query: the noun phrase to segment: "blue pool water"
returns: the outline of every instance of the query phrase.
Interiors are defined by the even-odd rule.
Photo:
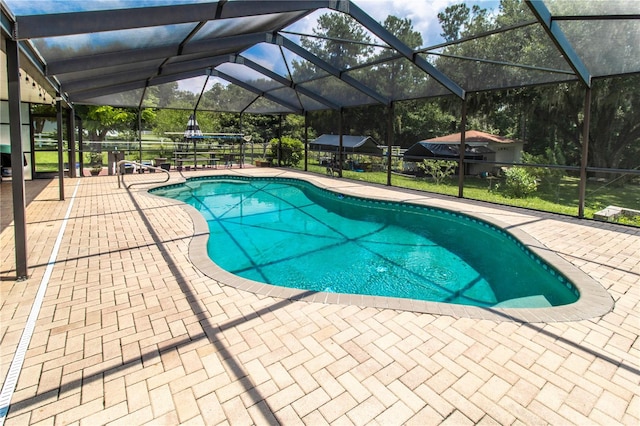
[[[281,178],[245,178],[228,176],[190,179],[186,183],[155,189],[152,193],[180,200],[197,208],[207,221],[210,229],[208,252],[211,259],[222,268],[241,277],[265,283],[306,290],[397,297],[487,307],[546,307],[574,303],[578,298],[578,290],[559,273],[540,259],[509,234],[492,225],[465,215],[429,207],[346,196],[320,189],[305,181]]]

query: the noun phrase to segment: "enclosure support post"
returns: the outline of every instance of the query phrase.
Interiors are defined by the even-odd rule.
[[[241,136],[240,137],[240,154],[239,167],[242,168],[245,161],[245,145],[246,139],[244,138],[243,129],[243,111],[239,112],[238,121],[238,132]],[[253,159],[253,155],[251,159],[252,161]]]
[[[76,166],[76,151],[75,128],[75,112],[72,106],[69,110],[67,117],[67,129],[68,151],[69,177],[72,178],[77,178],[75,164]]]
[[[304,116],[305,121],[304,128],[304,171],[308,171],[308,113],[309,112],[305,111]]]
[[[466,96],[462,103],[461,131],[460,146],[459,159],[458,188],[458,197],[463,198],[464,179],[465,169],[465,162],[464,160],[466,148],[466,131],[467,111],[467,107]]]
[[[193,126],[194,132],[189,135],[189,139],[185,141],[192,140],[193,142],[193,152],[194,166],[194,170],[197,170],[197,148],[196,144],[197,144],[195,137],[196,135],[195,128],[196,130],[197,116],[196,118],[197,103],[195,107],[192,116],[193,114]],[[188,149],[191,147],[187,148]]]
[[[24,176],[24,157],[22,143],[21,97],[20,89],[19,53],[18,42],[7,38],[6,42],[8,95],[9,105],[9,118],[12,173],[12,194],[15,244],[16,279],[26,279],[28,274],[27,257],[26,216],[26,210]]]
[[[392,155],[393,133],[394,105],[394,103],[390,102],[388,109],[387,120],[387,187],[392,185],[391,179],[392,175]]]
[[[278,167],[282,166],[281,165],[281,161],[282,137],[282,114],[280,114],[279,117],[278,139],[277,160]]]
[[[58,153],[58,168],[59,190],[59,198],[61,202],[65,199],[64,192],[64,177],[63,154],[63,130],[62,107],[62,100],[61,96],[58,92],[56,95],[57,125]]]
[[[138,128],[139,150],[139,163],[143,165],[142,160],[142,110],[139,106],[138,113]],[[139,173],[143,173],[144,169],[144,168],[140,167],[139,169]]]
[[[76,119],[78,123],[78,147],[79,167],[79,171],[80,177],[84,177],[84,158],[83,135],[83,129],[82,120],[76,116]]]
[[[591,109],[591,88],[586,86],[585,93],[585,97],[584,112],[582,146],[580,174],[579,193],[578,218],[584,218],[585,199],[586,191],[587,174],[586,170],[588,162],[589,134]]]
[[[338,162],[337,167],[338,165],[338,175],[341,179],[343,177],[342,173],[343,157],[343,108],[340,108],[339,115],[339,143]]]

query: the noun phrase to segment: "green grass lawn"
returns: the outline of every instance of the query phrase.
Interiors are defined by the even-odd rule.
[[[564,176],[557,185],[549,185],[541,184],[533,195],[527,198],[510,198],[504,195],[496,186],[501,180],[490,181],[476,177],[465,177],[465,184],[463,194],[466,198],[500,204],[556,213],[573,216],[578,216],[579,179],[571,176]],[[622,186],[605,186],[604,182],[587,182],[585,205],[585,217],[593,218],[594,213],[610,205],[620,206],[640,211],[640,184],[628,183]],[[457,176],[440,185],[435,184],[426,179],[393,174],[391,182],[393,186],[453,196],[458,196]],[[343,178],[387,185],[387,172],[356,172],[348,170],[343,170]],[[315,173],[326,174],[326,167],[315,164],[308,164],[308,170]],[[634,218],[624,218],[619,222],[640,227],[640,217]]]
[[[564,175],[558,185],[546,185],[542,183],[534,194],[527,198],[508,198],[499,189],[500,180],[491,181],[474,177],[466,177],[463,195],[466,198],[513,206],[574,216],[578,215],[579,178]],[[635,183],[613,186],[605,183],[587,181],[585,208],[585,217],[593,218],[594,213],[610,205],[640,210],[640,185]],[[453,177],[439,186],[427,179],[392,174],[392,186],[454,196],[458,195],[457,177]],[[343,169],[343,178],[387,185],[387,172],[357,172]],[[57,152],[37,152],[36,157],[38,172],[57,171]],[[151,160],[160,156],[162,147],[158,144],[146,144],[142,159]],[[317,164],[308,164],[308,171],[325,175],[326,168]],[[624,218],[619,222],[640,227],[640,217]],[[89,153],[84,153],[84,163],[86,168],[91,167]],[[138,151],[132,151],[127,159],[138,160]],[[107,153],[103,152],[102,164],[107,166]],[[171,156],[171,152],[164,152],[165,156]],[[164,149],[171,145],[165,143]]]
[[[171,161],[173,157],[174,143],[166,140],[161,143],[158,139],[152,135],[146,135],[143,139],[142,154],[142,161],[151,161],[158,157],[167,158]],[[113,146],[105,145],[102,152],[102,163],[104,167],[108,164],[107,157],[108,151],[116,147],[120,152],[124,152],[126,160],[135,161],[140,161],[140,153],[137,143],[127,143],[120,141],[108,141]],[[36,151],[36,171],[40,173],[45,172],[57,172],[58,168],[58,156],[57,151]],[[85,167],[89,169],[92,165],[90,156],[91,152],[85,151],[83,161]],[[193,165],[193,162],[185,161],[182,165]],[[65,154],[62,162],[67,163],[67,155]],[[188,160],[190,156],[186,155],[182,157]],[[192,145],[190,145],[188,152],[192,151]],[[223,147],[223,152],[232,153],[232,151],[224,151]],[[202,147],[198,149],[202,152]],[[234,154],[239,154],[236,150]]]
[[[171,141],[161,143],[157,138],[151,135],[145,135],[143,147],[142,158],[143,161],[149,161],[159,157],[171,157],[174,145]],[[36,167],[36,172],[56,172],[58,169],[58,154],[54,151],[36,151],[35,155]],[[125,152],[126,159],[133,161],[139,161],[140,153],[136,143],[129,143],[128,145],[122,142],[111,142],[121,151]],[[85,150],[83,161],[85,167],[91,167],[90,153]],[[102,153],[102,164],[106,166],[108,164],[107,155],[109,148],[105,147]],[[67,155],[65,154],[62,162],[67,163]],[[132,149],[127,151],[127,147]]]

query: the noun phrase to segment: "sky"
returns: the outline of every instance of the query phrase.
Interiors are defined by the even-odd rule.
[[[443,38],[440,37],[441,29],[437,20],[437,14],[443,11],[447,7],[457,3],[477,4],[486,9],[497,9],[499,5],[499,0],[477,0],[473,1],[455,0],[354,0],[353,2],[379,22],[383,22],[389,14],[402,18],[409,18],[412,22],[414,29],[418,31],[422,34],[423,40],[425,46],[436,44],[441,42]]]

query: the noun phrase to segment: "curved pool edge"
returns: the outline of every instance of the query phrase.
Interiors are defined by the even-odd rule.
[[[548,264],[554,267],[572,282],[581,294],[577,302],[571,304],[546,308],[518,308],[480,307],[389,297],[321,292],[296,289],[267,284],[243,278],[224,270],[209,258],[207,251],[209,231],[206,219],[194,208],[184,203],[179,204],[188,213],[194,225],[193,236],[189,246],[189,257],[193,264],[206,276],[221,284],[252,293],[265,296],[303,302],[347,305],[407,311],[464,318],[533,323],[577,321],[586,320],[605,315],[613,309],[614,301],[607,291],[595,280],[575,266],[545,246],[532,236],[524,231],[507,225],[490,216],[478,213],[458,212],[487,222],[509,233]],[[296,174],[295,179],[303,180],[320,188],[335,192],[335,188],[323,184],[311,176]],[[341,187],[338,192],[362,198],[361,194],[349,192],[349,187]],[[415,204],[429,205],[428,203],[411,200]]]

